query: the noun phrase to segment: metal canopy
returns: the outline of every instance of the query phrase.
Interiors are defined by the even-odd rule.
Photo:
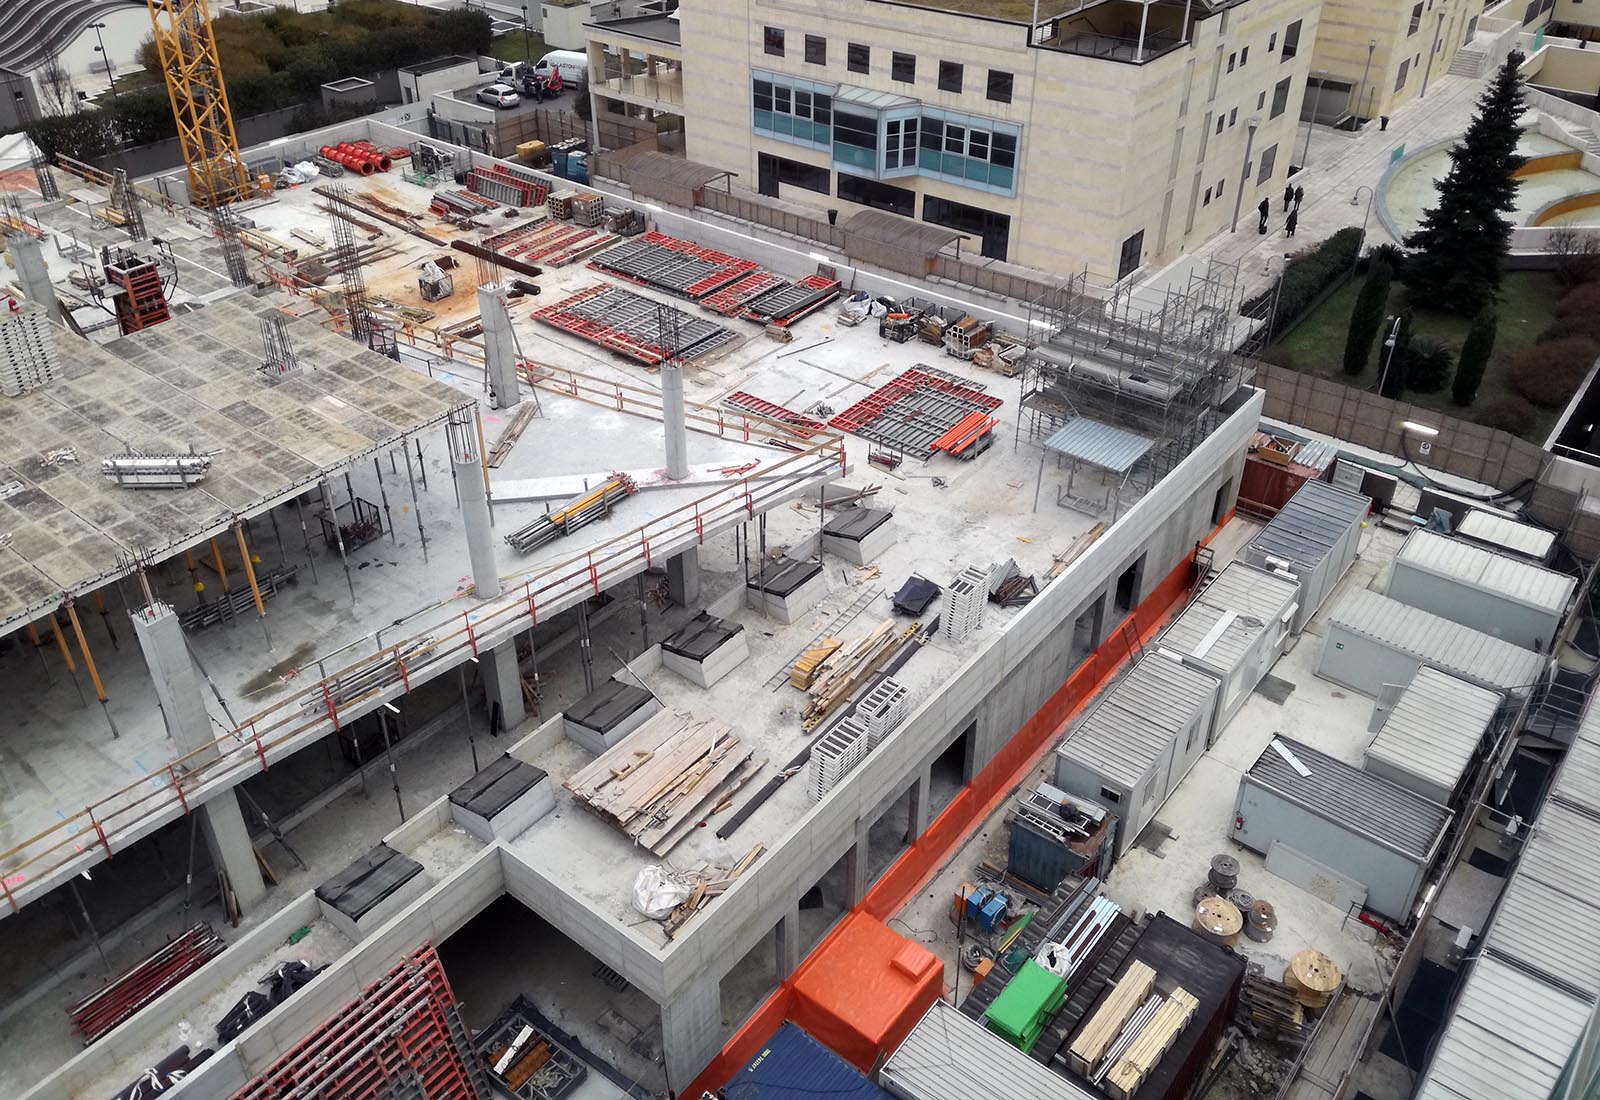
[[[1045,440],[1044,448],[1057,455],[1119,475],[1126,475],[1138,461],[1153,448],[1153,440],[1085,417],[1079,417],[1070,421]]]
[[[732,172],[656,151],[637,152],[626,160],[630,168],[660,180],[694,190],[700,190],[711,183],[732,177]]]
[[[965,234],[927,223],[922,223],[884,211],[864,210],[855,214],[845,223],[844,228],[849,236],[919,254],[926,258],[936,257],[948,244],[966,238]]]
[[[834,105],[873,111],[919,106],[921,101],[907,96],[850,85],[839,85],[833,96]]]

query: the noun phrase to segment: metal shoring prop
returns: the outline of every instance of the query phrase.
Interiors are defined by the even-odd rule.
[[[97,697],[112,733],[114,739],[120,738],[120,733],[109,711],[108,698],[91,653],[72,599],[68,598],[64,602],[71,626]]]
[[[269,651],[274,649],[272,638],[267,624],[264,604],[255,573],[249,550],[241,523],[236,518],[233,528],[242,561],[245,574],[253,599],[257,614]]]
[[[314,584],[319,586],[320,582],[315,563],[304,513],[303,500],[298,495],[295,500],[300,526],[302,532],[308,564],[312,572]]]
[[[424,530],[416,486],[416,480],[411,465],[410,454],[402,441],[400,449],[406,460],[408,480],[413,507],[424,557],[425,565],[429,560],[427,546],[428,540]],[[394,456],[391,450],[391,458]]]

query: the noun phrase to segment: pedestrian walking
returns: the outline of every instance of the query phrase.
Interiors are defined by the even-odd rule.
[[[1286,220],[1285,232],[1287,237],[1294,237],[1298,218],[1298,209],[1291,209]]]
[[[1283,200],[1284,206],[1284,212],[1288,211],[1294,200],[1294,186],[1291,184],[1286,184]]]
[[[1294,188],[1293,199],[1293,205],[1296,212],[1300,209],[1304,198],[1304,191],[1303,186],[1297,186]]]
[[[1258,227],[1258,233],[1262,235],[1266,234],[1268,230],[1268,222],[1270,214],[1270,199],[1263,198],[1258,207],[1259,222]]]

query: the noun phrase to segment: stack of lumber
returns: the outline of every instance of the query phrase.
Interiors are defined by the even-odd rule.
[[[1258,968],[1253,966],[1246,974],[1236,1015],[1243,1020],[1247,1020],[1266,1032],[1276,1034],[1286,1033],[1297,1034],[1303,1029],[1305,1022],[1305,1008],[1300,1002],[1295,990],[1284,984],[1270,979],[1256,972]]]
[[[823,639],[816,645],[804,651],[796,661],[790,672],[790,681],[792,686],[801,690],[809,689],[821,670],[823,663],[841,647],[842,643],[839,639],[829,637]]]
[[[1196,1015],[1198,1007],[1198,1000],[1183,988],[1175,988],[1111,1070],[1106,1079],[1107,1090],[1115,1100],[1130,1100],[1148,1075]]]
[[[664,923],[664,930],[669,939],[696,913],[729,888],[765,851],[765,844],[759,842],[727,871],[707,875],[703,874],[688,898],[675,908]]]
[[[824,660],[806,691],[811,697],[802,714],[802,724],[805,729],[813,728],[850,697],[895,650],[903,639],[892,618],[886,618],[866,635],[848,644],[841,646]],[[915,625],[904,636],[915,631]]]
[[[1074,1037],[1069,1048],[1069,1061],[1073,1069],[1082,1076],[1088,1077],[1133,1015],[1149,995],[1155,980],[1155,971],[1145,963],[1135,961],[1115,984],[1113,991],[1102,1000],[1099,1008]]]
[[[654,855],[663,856],[694,829],[703,814],[744,782],[762,763],[752,761],[753,748],[741,743],[727,724],[714,720],[698,720],[681,713],[662,711],[563,783],[576,799],[610,820]]]

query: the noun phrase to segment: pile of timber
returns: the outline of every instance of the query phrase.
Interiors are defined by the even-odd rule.
[[[813,728],[850,697],[898,647],[903,637],[892,618],[886,618],[865,636],[841,646],[823,660],[806,689],[811,697],[802,714],[802,726],[807,729]]]
[[[1168,996],[1111,1069],[1105,1081],[1107,1090],[1115,1100],[1131,1100],[1149,1074],[1197,1014],[1198,1000],[1183,988],[1176,988]]]
[[[1074,1037],[1069,1048],[1069,1062],[1074,1071],[1085,1077],[1090,1076],[1122,1031],[1149,996],[1155,980],[1155,971],[1145,963],[1137,961],[1130,965],[1121,978],[1117,980],[1111,994],[1103,999],[1099,1008]]]
[[[841,647],[842,643],[838,638],[827,637],[802,653],[793,666],[790,673],[790,681],[792,686],[800,690],[808,690],[821,672],[824,662]]]
[[[765,851],[765,844],[759,842],[729,870],[702,875],[688,898],[675,908],[664,923],[664,930],[669,939],[696,913],[729,888]]]
[[[1252,1033],[1293,1040],[1301,1038],[1306,1022],[1306,1014],[1295,990],[1285,984],[1266,977],[1253,965],[1245,977],[1236,1013],[1241,1025],[1248,1021]]]
[[[740,742],[729,725],[716,720],[698,720],[681,713],[663,710],[567,780],[564,787],[593,811],[610,820],[654,855],[663,856],[687,836],[711,808],[721,804],[757,771],[764,761],[752,761],[753,748]]]

